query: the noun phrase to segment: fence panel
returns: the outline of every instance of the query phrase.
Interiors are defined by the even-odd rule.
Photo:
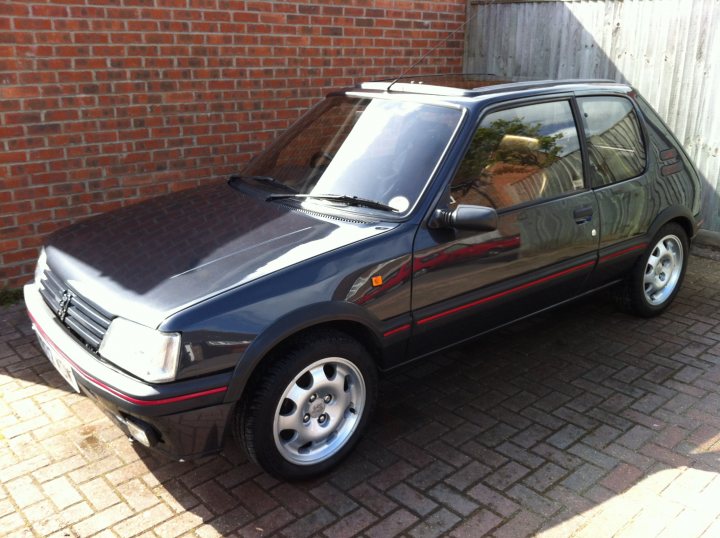
[[[544,79],[565,78],[607,78],[630,83],[648,99],[682,142],[701,173],[705,183],[704,202],[705,228],[720,232],[719,178],[720,174],[720,105],[712,90],[720,88],[720,32],[712,30],[720,26],[720,0],[470,0],[469,11],[471,19],[466,34],[464,65],[466,71]]]

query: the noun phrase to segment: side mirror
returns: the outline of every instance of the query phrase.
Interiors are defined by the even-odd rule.
[[[497,229],[497,223],[498,217],[495,209],[489,207],[470,205],[459,205],[452,211],[440,209],[436,209],[430,223],[430,228],[438,228],[451,227],[459,229],[481,231],[492,231]]]

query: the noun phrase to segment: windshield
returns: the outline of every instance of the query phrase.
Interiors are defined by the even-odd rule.
[[[358,198],[389,206],[398,214],[406,213],[415,205],[445,149],[461,117],[460,110],[439,106],[394,100],[353,98],[345,96],[329,97],[302,118],[274,143],[249,163],[243,172],[246,180],[256,180],[256,185],[273,193],[311,195],[297,198],[304,203],[337,203],[341,201],[316,198],[326,194]],[[367,210],[369,206],[355,206]]]

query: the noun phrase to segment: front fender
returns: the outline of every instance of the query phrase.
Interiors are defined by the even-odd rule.
[[[327,301],[303,307],[293,311],[276,320],[259,335],[246,350],[236,365],[225,398],[226,402],[236,401],[240,398],[252,374],[263,359],[273,348],[293,335],[308,328],[334,322],[350,322],[363,327],[374,340],[373,344],[379,349],[382,345],[382,329],[381,322],[375,318],[364,308],[355,304],[341,301]]]

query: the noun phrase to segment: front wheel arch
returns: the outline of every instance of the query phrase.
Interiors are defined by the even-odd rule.
[[[293,342],[307,333],[328,330],[338,331],[353,338],[363,345],[374,359],[376,366],[380,366],[383,352],[381,333],[376,321],[370,317],[365,309],[350,303],[323,303],[298,310],[279,319],[261,333],[245,351],[236,366],[225,397],[225,402],[235,402],[241,399],[246,389],[250,387],[267,367],[272,358]]]

